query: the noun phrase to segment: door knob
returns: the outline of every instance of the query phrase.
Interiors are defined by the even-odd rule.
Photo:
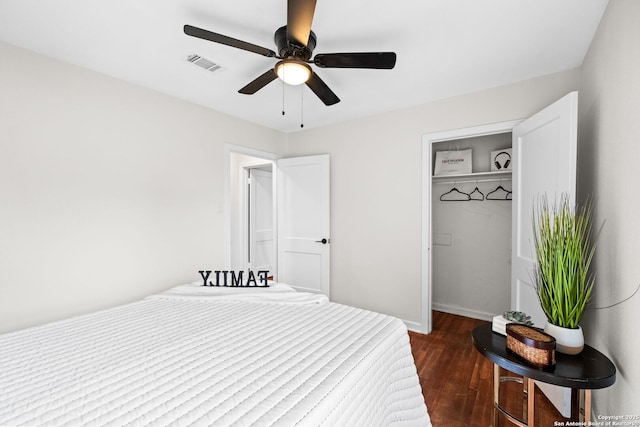
[[[329,243],[330,240],[325,238],[324,238],[320,240],[316,240],[316,242],[320,243],[325,244]]]

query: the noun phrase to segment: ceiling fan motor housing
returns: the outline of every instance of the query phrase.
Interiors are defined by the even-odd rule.
[[[291,57],[298,58],[306,62],[310,60],[317,41],[315,33],[310,30],[309,38],[306,46],[301,46],[287,39],[287,25],[281,27],[275,32],[274,39],[276,45],[278,49],[278,56],[282,58],[287,58]]]

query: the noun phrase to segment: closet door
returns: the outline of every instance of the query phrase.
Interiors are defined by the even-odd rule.
[[[567,193],[571,202],[575,201],[576,181],[577,133],[577,118],[578,92],[573,92],[513,128],[513,157],[512,250],[511,306],[513,310],[523,311],[530,315],[536,326],[544,327],[546,319],[539,303],[532,280],[532,275],[536,262],[533,228],[533,211],[541,195],[548,195],[550,202],[563,193]]]

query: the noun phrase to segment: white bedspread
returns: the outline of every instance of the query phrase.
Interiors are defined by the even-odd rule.
[[[262,289],[226,289],[185,286],[126,305],[0,336],[0,425],[119,426],[132,425],[297,426],[430,426],[415,368],[405,325],[395,318],[329,302],[323,296],[298,293],[281,285]]]

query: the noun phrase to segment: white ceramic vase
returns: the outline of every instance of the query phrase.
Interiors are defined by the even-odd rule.
[[[584,347],[584,338],[582,329],[579,325],[577,329],[566,328],[551,324],[547,321],[544,331],[555,338],[556,342],[556,351],[566,354],[573,355],[580,353]]]

